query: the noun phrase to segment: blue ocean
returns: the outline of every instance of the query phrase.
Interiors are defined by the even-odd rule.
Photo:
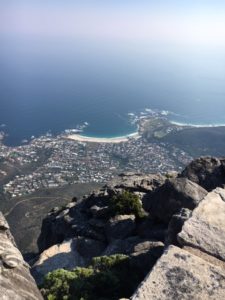
[[[138,49],[131,44],[126,46],[120,45],[115,47],[109,44],[98,44],[82,41],[62,42],[53,41],[25,40],[7,39],[1,42],[0,57],[0,129],[7,133],[5,143],[11,146],[20,145],[23,139],[30,140],[31,136],[39,136],[48,132],[56,134],[68,129],[76,128],[76,126],[85,122],[89,124],[84,130],[83,134],[90,136],[103,137],[112,137],[125,135],[134,132],[137,128],[129,121],[128,113],[138,113],[147,108],[171,111],[170,119],[177,122],[192,124],[225,124],[225,52],[219,49],[215,49],[207,52],[202,49],[174,49],[167,47],[155,48],[148,45],[142,49]]]

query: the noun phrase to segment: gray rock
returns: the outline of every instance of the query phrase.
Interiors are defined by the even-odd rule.
[[[91,207],[90,210],[91,213],[94,218],[99,218],[103,217],[107,215],[109,210],[108,206],[100,207],[96,205],[95,205]]]
[[[76,240],[78,241],[77,242],[76,246],[77,250],[82,257],[88,258],[90,259],[97,256],[100,256],[106,247],[106,244],[102,242],[96,240],[84,238],[80,238]]]
[[[140,243],[146,241],[137,236],[133,236],[125,239],[116,239],[109,243],[106,249],[104,250],[103,255],[107,255],[107,256],[115,254],[123,254],[128,255],[132,253],[133,253],[134,249],[135,246]]]
[[[150,215],[166,223],[170,221],[172,215],[179,212],[181,208],[187,208],[193,210],[204,197],[207,193],[207,191],[195,183],[185,178],[177,178],[175,179],[167,180],[164,185],[157,189],[154,193],[149,195],[144,201],[144,209],[150,213]]]
[[[148,300],[152,299],[157,300],[198,300],[202,299],[221,300],[225,299],[225,273],[224,269],[217,267],[190,253],[174,246],[170,246],[166,252],[161,257],[134,294],[131,299],[134,300]]]
[[[167,233],[167,226],[164,224],[156,222],[150,218],[145,218],[144,220],[137,225],[137,229],[136,229],[138,236],[139,236],[144,239],[152,239],[165,242],[164,241]]]
[[[41,284],[45,275],[50,272],[59,269],[64,268],[70,270],[76,267],[81,267],[87,265],[87,261],[79,253],[77,247],[77,239],[72,239],[59,244],[53,246],[46,250],[40,255],[38,260],[32,268],[32,274],[38,283]]]
[[[110,190],[112,189],[121,190],[121,189],[126,190],[133,192],[137,191],[138,192],[150,192],[154,190],[160,186],[165,182],[166,177],[161,175],[162,174],[142,174],[130,172],[126,172],[128,173],[123,173],[109,182],[106,187]]]
[[[210,191],[218,187],[224,187],[225,181],[225,168],[224,159],[220,159],[212,157],[201,157],[191,162],[184,170],[181,174],[180,177],[185,177],[198,184],[207,190]]]
[[[107,224],[105,230],[106,236],[108,241],[112,241],[114,239],[122,239],[127,237],[132,234],[135,228],[135,216],[133,215],[119,215],[110,219]]]
[[[140,276],[145,276],[152,268],[163,253],[164,248],[164,244],[162,242],[154,241],[144,241],[134,246],[133,253],[130,255],[131,259],[131,264],[134,268],[135,271],[139,273]]]
[[[172,216],[168,226],[167,235],[165,242],[166,245],[171,245],[169,244],[177,245],[178,247],[177,234],[181,232],[184,222],[190,218],[191,214],[191,210],[190,210],[186,208],[182,208],[180,212]]]
[[[30,274],[29,267],[24,261],[22,256],[20,252],[17,248],[15,244],[14,240],[10,233],[8,224],[1,212],[0,213],[0,291],[1,295],[0,298],[3,300],[8,300],[12,299],[19,300],[39,300],[43,299],[40,293],[34,280]]]
[[[180,244],[193,247],[199,249],[220,259],[225,261],[225,204],[224,200],[225,194],[225,190],[220,188],[219,188],[208,194],[195,210],[194,210],[190,219],[186,221],[182,229],[182,232],[178,234],[178,240]]]
[[[120,240],[115,240],[111,242],[105,250],[102,255],[107,255],[107,256],[115,254],[120,254],[129,255],[131,259],[130,258],[130,263],[133,268],[137,274],[140,278],[145,276],[153,266],[157,260],[163,253],[164,243],[152,240],[144,240],[137,236],[133,236],[126,239]]]
[[[130,255],[136,251],[139,251],[138,245],[140,245],[146,242],[149,242],[149,240],[140,238],[139,236],[132,236],[125,239],[121,239],[113,240],[107,247],[104,251],[102,255],[107,255],[107,256],[115,254],[121,254]]]

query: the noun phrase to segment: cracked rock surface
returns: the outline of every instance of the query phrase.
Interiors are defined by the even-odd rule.
[[[17,248],[15,244],[14,240],[9,230],[9,225],[0,211],[0,294],[1,292],[0,298],[3,300],[8,300],[12,299],[17,300],[39,300],[43,299],[40,293],[34,280],[30,274],[29,267],[24,261],[22,256],[20,252]]]

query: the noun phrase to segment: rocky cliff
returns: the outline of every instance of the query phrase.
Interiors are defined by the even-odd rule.
[[[54,208],[43,221],[42,232],[39,238],[39,248],[42,253],[33,267],[33,274],[38,282],[42,282],[44,275],[58,268],[72,269],[76,267],[86,267],[90,265],[93,257],[107,255],[120,254],[127,255],[134,271],[143,281],[131,299],[225,299],[225,201],[225,170],[224,159],[205,157],[193,161],[181,174],[147,175],[130,173],[121,175],[101,189],[82,199],[73,201],[63,208]],[[112,199],[122,199],[120,195],[127,195],[131,198],[138,199],[139,206],[133,203],[127,206],[120,202],[116,204],[117,211],[112,212]],[[112,296],[106,299],[118,299]],[[126,293],[119,296],[127,297]],[[138,206],[141,211],[136,211]],[[134,285],[133,290],[138,287]]]
[[[8,300],[12,299],[19,300],[39,300],[43,299],[38,289],[34,280],[30,274],[29,267],[24,261],[22,256],[20,252],[17,248],[15,244],[14,240],[9,230],[9,226],[1,212],[0,215],[0,294],[1,292],[0,298],[3,300]]]
[[[225,297],[225,201],[225,189],[217,188],[206,196],[193,211],[190,217],[185,221],[181,231],[177,234],[178,247],[170,246],[165,249],[164,253],[152,270],[139,287],[132,298],[132,300],[157,299],[163,300],[172,299],[224,299]]]
[[[225,299],[225,160],[211,157],[204,157],[193,161],[181,174],[138,174],[132,173],[122,174],[99,190],[80,199],[75,199],[64,207],[55,207],[43,221],[41,234],[38,240],[40,254],[32,267],[32,273],[38,284],[42,284],[42,292],[45,299],[76,299],[95,300],[100,299],[117,300],[122,297],[134,300],[151,299],[170,300]],[[1,289],[4,299],[43,299],[30,275],[29,269],[15,245],[5,220],[1,214],[0,219]],[[58,273],[57,269],[64,269]]]

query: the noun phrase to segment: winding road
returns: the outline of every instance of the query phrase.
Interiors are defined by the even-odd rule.
[[[61,199],[68,201],[68,202],[72,200],[69,198],[62,197],[50,196],[52,197],[48,196],[44,196],[42,197],[33,197],[19,201],[7,212],[3,215],[6,217],[10,215],[16,207],[23,203],[38,199],[55,199],[55,200],[60,198]]]

